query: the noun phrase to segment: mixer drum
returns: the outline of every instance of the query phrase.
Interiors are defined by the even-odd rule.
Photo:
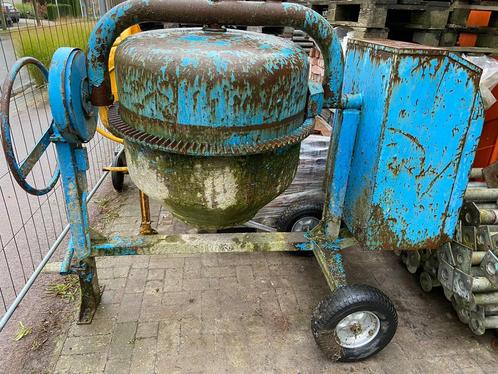
[[[113,130],[124,138],[130,177],[140,189],[153,198],[161,200],[173,214],[188,223],[204,228],[219,228],[242,223],[252,218],[257,211],[285,190],[292,181],[299,161],[300,142],[312,132],[312,121],[304,121],[308,90],[308,59],[306,53],[298,46],[287,40],[268,35],[232,30],[205,31],[200,29],[169,29],[145,32],[129,37],[118,47],[115,58],[120,120]]]

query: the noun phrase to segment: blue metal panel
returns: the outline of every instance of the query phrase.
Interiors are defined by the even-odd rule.
[[[107,71],[108,56],[113,43],[120,33],[128,27],[143,21],[177,22],[182,23],[217,25],[222,24],[226,25],[289,26],[305,31],[315,40],[324,55],[325,65],[324,90],[325,94],[325,105],[329,107],[338,107],[343,77],[343,63],[341,47],[336,34],[332,27],[323,17],[309,8],[298,4],[290,4],[277,2],[247,1],[221,1],[199,0],[184,1],[172,0],[131,0],[118,5],[105,14],[96,25],[89,40],[88,64],[92,103],[99,106],[112,104],[113,100],[110,89],[109,75]]]
[[[483,114],[478,88],[480,70],[456,56],[443,51],[404,43],[388,42],[377,44],[354,40],[350,43],[346,64],[344,93],[362,92],[364,102],[346,199],[345,221],[350,229],[361,242],[370,248],[391,249],[409,249],[436,248],[453,236],[477,141],[482,128]]]
[[[333,114],[334,118],[327,161],[326,196],[326,204],[324,209],[325,227],[325,234],[328,241],[335,241],[338,237],[342,216],[349,175],[351,164],[351,160],[355,142],[360,115],[360,111],[356,109],[348,109],[346,110],[335,110]]]
[[[52,58],[49,74],[48,85],[49,100],[56,128],[65,139],[74,143],[87,142],[93,137],[96,130],[97,118],[97,112],[89,103],[89,96],[85,54],[80,50],[75,48],[61,47],[55,52]]]
[[[77,259],[82,260],[90,256],[90,239],[89,220],[86,201],[88,193],[87,188],[87,179],[86,172],[88,168],[88,163],[86,149],[81,147],[81,144],[73,144],[67,142],[59,136],[54,136],[54,140],[61,172],[61,178],[66,206],[66,212],[68,220],[70,224],[71,240],[65,261],[66,267],[71,261],[72,254],[75,254]]]
[[[314,118],[321,113],[323,107],[324,97],[324,93],[322,85],[313,81],[309,81],[308,84],[309,97],[308,101],[307,108],[306,118]]]
[[[209,32],[198,29],[159,30],[133,35],[120,44],[116,52],[116,73],[121,117],[130,126],[151,135],[191,144],[192,147],[181,146],[193,154],[201,154],[195,145],[206,143],[220,145],[220,149],[233,148],[242,152],[240,146],[256,146],[279,139],[283,136],[309,131],[303,124],[308,93],[308,57],[304,50],[290,41],[273,36],[236,30]],[[298,136],[292,143],[300,141]]]

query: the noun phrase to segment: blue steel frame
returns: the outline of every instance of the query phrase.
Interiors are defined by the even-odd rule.
[[[86,150],[82,145],[93,137],[96,126],[96,110],[92,104],[102,104],[98,94],[106,88],[107,72],[107,59],[111,45],[120,32],[129,26],[143,20],[163,20],[186,17],[182,13],[188,6],[173,0],[160,0],[150,3],[145,0],[134,0],[119,5],[111,10],[100,20],[90,38],[87,65],[82,50],[61,47],[54,55],[48,75],[49,87],[49,99],[54,119],[50,128],[35,148],[36,154],[28,160],[33,166],[46,148],[48,137],[55,145],[58,158],[71,236],[65,257],[60,268],[60,274],[78,273],[82,294],[79,323],[90,323],[100,299],[101,291],[99,287],[94,257],[101,254],[114,255],[136,254],[140,246],[145,244],[143,237],[131,238],[117,237],[100,244],[92,238],[86,202],[88,161]],[[187,14],[190,22],[214,23],[220,21],[218,15],[229,24],[245,23],[247,13],[261,14],[254,19],[257,24],[275,24],[290,25],[308,32],[320,46],[326,60],[324,86],[310,81],[308,89],[308,102],[305,122],[309,123],[324,107],[335,108],[336,117],[332,141],[339,152],[334,152],[330,173],[337,169],[345,172],[336,174],[339,179],[331,178],[328,198],[331,202],[325,209],[325,216],[332,222],[340,222],[344,196],[344,188],[350,164],[358,119],[359,96],[352,96],[340,102],[343,70],[343,59],[340,44],[333,29],[324,18],[308,8],[299,5],[261,2],[214,2],[206,0],[196,0],[189,5],[197,7],[201,11]],[[339,232],[338,227],[329,226],[328,242],[335,242]],[[305,239],[292,240],[290,235],[288,241],[296,244],[295,250],[302,249]],[[157,7],[157,12],[148,10],[149,18],[141,19],[143,8]],[[49,192],[52,186],[35,193],[42,194]],[[3,113],[4,123],[8,123],[8,111]],[[202,14],[202,18],[191,20],[193,14]],[[20,182],[25,182],[25,174],[19,173]],[[4,140],[11,146],[11,139],[7,136]],[[341,104],[347,109],[342,116]],[[335,271],[343,266],[330,266]],[[171,14],[166,14],[168,9],[175,9]],[[13,160],[12,156],[7,151],[7,158]],[[341,261],[338,253],[335,260]],[[20,170],[29,171],[21,166]],[[235,4],[237,11],[232,11]]]
[[[133,0],[116,6],[100,20],[90,38],[86,67],[82,52],[76,49],[64,48],[57,51],[52,62],[49,78],[50,102],[54,117],[54,122],[49,131],[50,139],[56,146],[71,233],[71,241],[60,270],[62,274],[75,273],[79,275],[82,292],[82,303],[80,313],[80,323],[90,323],[100,299],[100,293],[94,257],[98,255],[125,255],[143,253],[139,248],[150,244],[150,237],[123,238],[119,237],[99,243],[91,232],[86,204],[88,159],[83,144],[94,135],[96,119],[94,106],[111,104],[112,97],[107,74],[107,60],[112,43],[123,29],[140,21],[169,20],[208,23],[245,24],[249,13],[256,15],[249,21],[257,24],[290,25],[307,32],[317,41],[325,57],[325,77],[323,86],[311,83],[309,87],[309,99],[306,122],[321,112],[322,106],[333,109],[334,123],[327,163],[326,182],[326,203],[324,207],[324,218],[316,231],[307,236],[308,244],[303,240],[294,242],[296,249],[313,248],[331,288],[343,285],[346,280],[340,251],[345,247],[339,231],[345,202],[351,182],[347,180],[353,175],[355,185],[361,185],[362,177],[351,172],[352,161],[358,142],[356,138],[362,124],[369,123],[370,117],[364,117],[363,86],[358,83],[345,94],[342,91],[344,64],[340,44],[332,28],[325,19],[308,8],[293,4],[269,2],[216,2],[205,0],[195,0],[191,2],[172,0],[158,0],[150,3],[146,0]],[[473,121],[473,131],[477,131],[483,112],[475,111]],[[2,110],[3,129],[8,131],[8,111]],[[45,135],[35,149],[44,149],[46,141]],[[41,153],[37,152],[28,162],[35,163]],[[12,154],[6,151],[7,158],[16,166]],[[478,138],[473,136],[466,149],[470,147]],[[10,145],[11,139],[4,136],[4,140]],[[364,61],[360,59],[357,66],[361,68]],[[396,108],[403,108],[399,101]],[[474,93],[479,103],[478,93]],[[25,179],[20,173],[21,181]]]

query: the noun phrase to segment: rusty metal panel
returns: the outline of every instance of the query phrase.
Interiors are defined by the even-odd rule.
[[[343,64],[342,49],[332,26],[320,15],[311,9],[302,5],[291,3],[282,3],[278,1],[252,1],[170,0],[130,0],[116,6],[99,20],[90,36],[87,60],[92,104],[100,106],[113,104],[107,64],[109,53],[114,40],[127,28],[141,21],[150,21],[214,25],[281,26],[290,26],[304,31],[313,38],[320,48],[324,56],[325,62],[324,93],[324,104],[328,107],[335,107],[339,105],[343,74]]]
[[[116,54],[116,73],[121,117],[131,128],[160,139],[169,139],[171,143],[166,150],[176,153],[196,155],[225,155],[259,153],[275,148],[299,142],[312,131],[312,121],[304,121],[308,92],[308,61],[305,51],[288,40],[269,35],[233,30],[205,31],[201,29],[169,29],[139,33],[128,38],[119,45]],[[146,144],[156,143],[160,140],[144,139]],[[121,134],[127,140],[129,136],[123,130]],[[131,140],[137,139],[136,134]]]
[[[460,57],[442,50],[412,44],[389,41],[366,41],[352,40],[349,44],[347,53],[343,94],[362,92],[363,104],[346,197],[344,218],[349,228],[361,243],[371,249],[408,249],[437,248],[453,236],[476,147],[483,123],[483,110],[478,88],[480,69]]]

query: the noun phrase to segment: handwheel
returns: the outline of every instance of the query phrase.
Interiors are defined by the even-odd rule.
[[[398,320],[396,311],[390,299],[379,290],[373,287],[365,285],[347,285],[337,289],[317,305],[312,317],[311,327],[316,343],[327,357],[336,361],[352,362],[366,359],[383,349],[391,340],[396,332]]]
[[[121,192],[123,191],[124,181],[124,177],[125,173],[123,172],[111,172],[111,178],[113,187],[117,192]],[[112,165],[112,167],[125,167],[126,165],[126,161],[125,154],[126,153],[122,152],[113,160]]]
[[[42,136],[36,145],[25,160],[20,165],[17,160],[14,150],[9,115],[10,117],[10,101],[15,80],[22,67],[30,64],[36,66],[47,80],[49,73],[44,65],[36,59],[31,57],[25,57],[17,61],[4,81],[1,99],[0,116],[3,148],[7,163],[16,181],[27,193],[39,196],[44,195],[51,191],[57,182],[60,175],[60,169],[57,167],[47,186],[43,188],[37,188],[28,183],[26,179],[36,163],[41,157],[51,143],[51,138],[54,132],[53,127],[53,120],[50,126]]]

